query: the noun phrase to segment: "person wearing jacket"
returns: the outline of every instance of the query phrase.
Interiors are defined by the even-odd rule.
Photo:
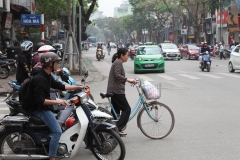
[[[125,77],[125,72],[122,64],[128,60],[128,50],[125,48],[120,48],[117,53],[114,54],[112,58],[112,65],[110,70],[108,82],[107,93],[111,92],[115,94],[114,95],[111,99],[112,104],[117,114],[120,114],[120,109],[122,112],[120,118],[116,124],[119,130],[119,134],[121,135],[125,135],[127,134],[123,132],[123,129],[126,125],[128,121],[130,115],[131,109],[126,98],[125,93],[125,86],[126,82],[133,83],[131,84],[136,84],[136,80],[134,79],[130,79]]]
[[[40,61],[42,65],[42,68],[38,67],[35,68],[32,73],[33,77],[31,82],[32,86],[34,107],[33,110],[32,114],[42,120],[50,130],[52,134],[51,140],[49,146],[49,154],[50,160],[55,160],[57,155],[57,152],[58,144],[62,131],[54,115],[49,108],[49,106],[54,105],[65,106],[69,106],[69,103],[65,100],[61,100],[59,99],[55,100],[51,100],[49,91],[51,87],[52,88],[62,90],[74,90],[86,88],[90,88],[89,87],[88,85],[83,86],[69,85],[63,85],[62,83],[58,82],[52,77],[51,73],[57,70],[59,61],[61,60],[59,56],[52,52],[47,52],[41,56]]]
[[[31,68],[31,57],[33,45],[34,44],[30,41],[24,41],[21,45],[22,52],[18,55],[17,63],[17,67],[16,78],[17,82],[20,84],[26,79],[30,76]]]

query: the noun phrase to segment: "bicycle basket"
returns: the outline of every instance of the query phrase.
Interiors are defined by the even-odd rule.
[[[160,98],[161,96],[161,84],[156,84],[154,85],[147,81],[144,81],[142,85],[141,86],[143,93],[146,98],[146,99],[151,100],[155,100]]]

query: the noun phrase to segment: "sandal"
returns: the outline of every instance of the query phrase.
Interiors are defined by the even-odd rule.
[[[126,136],[128,134],[124,132],[119,132],[119,135],[122,136]]]

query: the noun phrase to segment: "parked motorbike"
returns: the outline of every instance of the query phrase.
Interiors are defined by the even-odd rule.
[[[75,108],[71,117],[73,121],[63,132],[61,136],[59,141],[58,150],[57,154],[58,158],[73,158],[79,152],[81,144],[84,140],[86,146],[94,155],[98,159],[116,159],[123,160],[125,156],[125,147],[123,142],[117,133],[112,130],[112,129],[117,127],[113,124],[107,123],[105,118],[100,119],[94,117],[85,103],[88,101],[88,95],[84,92],[80,92],[71,99],[67,101],[71,104],[75,106]],[[28,117],[24,115],[15,116],[11,116],[7,115],[0,122],[1,131],[0,134],[0,159],[45,159],[49,158],[48,154],[49,144],[51,137],[51,133],[49,129],[41,120],[36,117],[32,115]]]
[[[96,57],[98,60],[99,61],[101,60],[99,59],[104,59],[105,56],[103,52],[103,49],[98,48],[96,53]]]
[[[0,53],[0,60],[4,61],[8,61],[9,62],[10,70],[9,74],[12,75],[16,73],[16,67],[17,69],[16,60],[14,59],[10,59],[6,57],[8,56],[3,55],[5,54]]]
[[[5,79],[9,77],[10,67],[10,65],[8,61],[4,61],[0,60],[0,79]]]
[[[208,51],[205,52],[200,54],[199,61],[200,59],[200,66],[199,66],[202,71],[204,71],[204,69],[207,69],[208,72],[210,72],[211,64],[211,58],[209,54],[208,55]]]
[[[131,59],[134,60],[134,58],[136,55],[136,50],[134,49],[130,49],[129,54]]]

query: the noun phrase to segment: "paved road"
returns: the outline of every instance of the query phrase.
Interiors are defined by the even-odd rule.
[[[223,160],[228,159],[234,160],[239,159],[240,155],[239,149],[240,147],[240,135],[239,118],[240,108],[237,107],[240,102],[240,84],[240,72],[233,73],[229,73],[227,67],[228,60],[223,60],[213,59],[212,67],[210,73],[201,71],[198,67],[199,62],[194,60],[166,61],[166,66],[165,73],[134,74],[133,69],[133,61],[129,59],[124,65],[127,77],[132,78],[141,78],[149,81],[154,84],[161,83],[162,88],[162,92],[161,102],[168,105],[172,110],[175,116],[176,122],[172,133],[167,138],[160,140],[152,140],[144,136],[137,127],[136,118],[129,122],[127,130],[128,135],[123,140],[126,146],[127,154],[126,159],[132,160],[139,159],[143,160],[148,159],[154,160],[158,159],[177,160],[175,159],[186,160],[193,160],[219,159]],[[106,55],[105,60],[97,61],[95,57],[95,48],[91,48],[89,51],[84,53],[84,56],[89,58],[94,66],[105,76],[105,80],[99,83],[91,84],[91,91],[97,103],[106,102],[106,100],[100,98],[99,93],[106,91],[108,74],[111,66],[111,56]],[[126,95],[131,106],[133,107],[138,97],[136,89],[128,84],[126,86]],[[89,151],[83,149],[75,159],[76,160],[80,158],[90,160],[95,159]],[[0,103],[1,113],[5,113],[6,106]]]

